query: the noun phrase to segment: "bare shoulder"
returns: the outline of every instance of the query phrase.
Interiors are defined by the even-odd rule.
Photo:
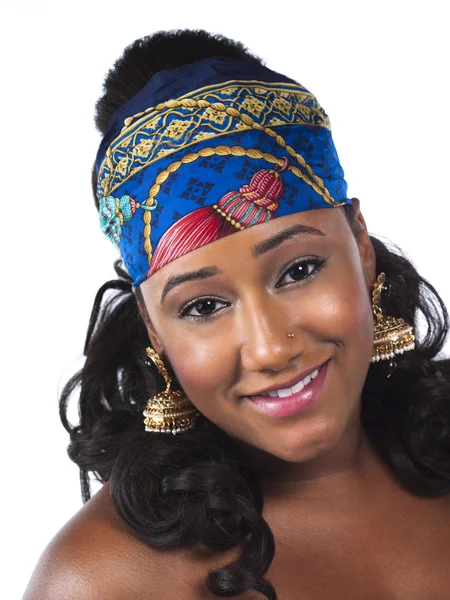
[[[209,569],[217,567],[217,555],[203,547],[199,548],[164,550],[153,548],[138,538],[134,533],[117,515],[111,501],[109,484],[105,484],[101,490],[62,528],[45,549],[35,569],[24,596],[23,600],[118,600],[165,600],[169,597],[191,600],[212,599],[211,594],[206,590],[205,579]],[[220,562],[225,561],[230,557],[226,552]]]
[[[111,502],[108,483],[60,530],[44,551],[37,565],[22,600],[98,600],[106,598],[113,600],[141,599],[156,600],[162,596],[157,584],[159,578],[155,576],[162,558],[159,553],[137,538],[116,514]]]

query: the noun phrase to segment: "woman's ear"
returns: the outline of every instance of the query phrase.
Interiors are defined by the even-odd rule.
[[[164,354],[164,348],[160,339],[152,322],[148,313],[142,293],[139,287],[133,287],[132,290],[135,296],[137,303],[140,315],[143,320],[146,327],[150,342],[152,348],[162,357]]]
[[[358,198],[352,198],[352,204],[355,212],[356,228],[356,239],[365,276],[367,286],[370,289],[376,278],[376,256],[369,234],[365,220],[360,209],[360,202]]]

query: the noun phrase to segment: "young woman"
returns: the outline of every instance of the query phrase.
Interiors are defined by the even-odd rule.
[[[309,90],[289,78],[268,69],[240,44],[201,31],[161,33],[138,40],[126,49],[105,80],[105,92],[96,106],[96,123],[103,136],[92,177],[102,230],[120,249],[116,280],[107,282],[97,293],[87,335],[84,368],[67,384],[61,399],[61,418],[71,437],[69,456],[80,466],[84,507],[51,542],[36,569],[25,596],[25,600],[192,599],[219,597],[319,600],[450,599],[450,360],[435,360],[448,332],[448,313],[436,291],[403,256],[368,234],[358,198],[347,199],[347,187],[333,142],[328,117]],[[74,390],[79,393],[80,423],[72,428],[66,418],[67,403]],[[424,317],[428,328],[422,340],[414,335],[418,315]],[[89,472],[105,484],[90,500]]]

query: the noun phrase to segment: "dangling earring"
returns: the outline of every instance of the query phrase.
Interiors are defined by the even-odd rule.
[[[415,338],[412,326],[408,325],[403,319],[388,316],[384,317],[380,306],[381,294],[385,280],[385,273],[381,272],[373,285],[372,304],[373,312],[376,319],[374,326],[374,344],[372,358],[372,363],[381,360],[393,359],[396,354],[402,354],[406,351],[414,349],[415,345]],[[395,369],[396,362],[391,360],[390,366],[391,370]],[[390,377],[391,373],[386,377]]]
[[[195,424],[196,418],[199,414],[195,407],[182,391],[175,391],[171,390],[171,380],[163,363],[159,355],[149,346],[146,350],[147,355],[157,367],[158,371],[164,378],[166,385],[166,389],[162,392],[149,399],[146,408],[143,413],[144,417],[145,430],[150,432],[167,433],[175,434],[186,431],[193,428]]]

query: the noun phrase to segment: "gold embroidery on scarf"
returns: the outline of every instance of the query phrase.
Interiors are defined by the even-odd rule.
[[[173,162],[164,170],[158,174],[153,185],[151,186],[147,200],[145,204],[149,207],[153,205],[163,183],[183,165],[192,163],[199,158],[208,157],[215,155],[223,156],[246,157],[254,159],[261,159],[273,165],[283,167],[285,163],[285,159],[277,158],[272,154],[263,152],[254,148],[246,149],[241,146],[219,146],[215,147],[203,148],[196,152],[185,155],[179,160]],[[325,201],[336,207],[344,206],[345,202],[339,203],[334,200],[322,189],[295,165],[291,165],[287,168],[296,176],[312,187],[316,193],[323,197]],[[148,257],[148,264],[151,264],[153,253],[150,236],[151,232],[151,211],[145,211],[143,216],[144,222],[144,247]],[[235,222],[233,225],[238,229],[244,229],[241,225]],[[223,213],[217,209],[220,214]],[[286,145],[286,149],[290,148]]]
[[[109,148],[100,169],[98,179],[98,194],[106,197],[140,170],[163,157],[191,146],[206,138],[215,138],[242,130],[256,129],[281,140],[268,125],[277,126],[303,123],[330,129],[329,120],[313,95],[297,84],[288,85],[288,91],[266,84],[265,89],[259,81],[256,87],[229,86],[224,88],[223,84],[208,87],[210,99],[188,97],[195,93],[198,97],[205,94],[203,90],[197,90],[180,99],[167,101],[127,119],[125,128]],[[323,181],[314,175],[304,159],[297,154],[299,163],[323,190]],[[251,114],[241,113],[239,109]],[[290,98],[290,103],[284,98]]]
[[[219,84],[211,84],[184,94],[181,98],[201,97],[207,95],[213,91],[220,92],[221,95],[230,96],[236,93],[236,89],[242,89],[243,84],[247,87],[253,88],[256,93],[263,95],[268,93],[268,91],[277,91],[281,97],[287,97],[292,93],[301,93],[305,98],[308,97],[311,102],[315,104],[318,110],[324,112],[316,97],[299,84],[295,83],[285,83],[281,84],[277,83],[272,84],[256,80],[230,80]],[[124,127],[121,133],[138,119],[154,111],[155,107],[150,107],[145,110],[129,117],[124,120]]]

